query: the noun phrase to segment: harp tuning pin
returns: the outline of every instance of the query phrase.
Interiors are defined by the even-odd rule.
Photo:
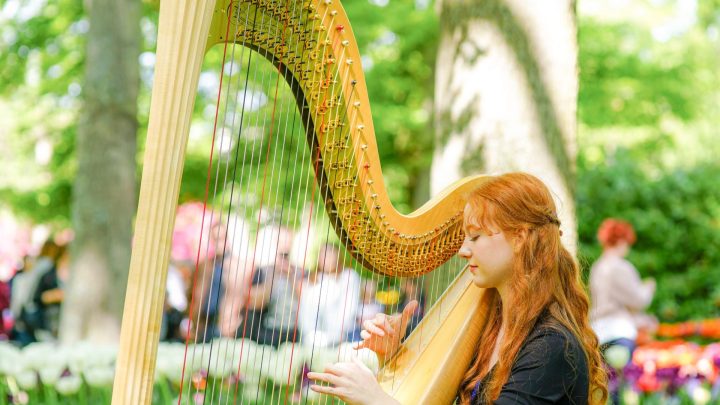
[[[347,40],[344,40],[340,43],[344,46],[347,46],[351,43]]]
[[[381,206],[379,205],[375,205],[375,209],[378,210],[382,209],[381,208]]]
[[[332,4],[332,0],[326,0],[323,2],[327,5],[331,5]]]
[[[336,11],[338,10],[334,10],[330,12],[331,17],[332,16],[336,16],[338,12]]]
[[[386,216],[387,215],[383,214],[379,216],[381,217],[379,218],[384,219]]]
[[[369,146],[365,144],[361,146],[362,151],[363,150],[366,150],[368,147]]]
[[[357,101],[353,103],[354,107],[360,107],[361,103],[360,101]]]
[[[375,182],[372,180],[367,180],[367,184],[370,185],[371,185]]]
[[[345,28],[344,25],[337,25],[336,29],[339,33],[340,32],[344,31]]]
[[[365,128],[364,124],[359,124],[357,127],[357,129],[361,131]]]
[[[353,60],[350,58],[349,57],[346,61],[346,62],[348,65],[352,65],[353,64]]]
[[[378,196],[379,195],[375,193],[371,195],[371,198],[376,199]]]
[[[366,169],[369,169],[370,168],[370,164],[368,163],[366,163],[362,166]]]
[[[395,232],[395,228],[392,227],[388,229],[390,232]]]

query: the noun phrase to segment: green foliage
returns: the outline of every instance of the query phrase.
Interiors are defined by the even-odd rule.
[[[377,141],[386,182],[391,185],[389,191],[391,201],[402,211],[408,211],[424,197],[418,188],[423,181],[423,173],[431,164],[434,134],[431,124],[431,110],[434,87],[434,67],[439,34],[437,16],[431,6],[420,6],[420,2],[412,0],[392,0],[382,7],[366,1],[348,1],[343,4],[353,25],[359,48],[364,58],[366,78]]]
[[[663,117],[669,115],[686,121],[698,117],[703,98],[714,88],[713,83],[708,77],[713,77],[713,57],[709,55],[706,41],[696,41],[689,35],[683,38],[681,43],[672,45],[656,43],[648,29],[626,24],[605,25],[591,20],[584,20],[579,26],[579,51],[580,69],[579,117],[582,122],[592,127],[625,125],[629,126],[658,124]]]
[[[651,310],[666,322],[720,316],[720,179],[717,175],[720,165],[716,161],[685,168],[657,168],[651,173],[641,164],[658,151],[644,144],[633,149],[622,149],[605,154],[595,161],[582,154],[579,160],[579,180],[577,192],[577,207],[581,257],[586,271],[601,252],[595,236],[598,225],[607,217],[621,218],[633,223],[639,239],[628,257],[644,277],[655,277],[658,286]]]

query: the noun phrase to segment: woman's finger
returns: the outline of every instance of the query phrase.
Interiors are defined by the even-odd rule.
[[[363,329],[360,333],[361,338],[365,340],[370,338],[372,336],[368,331]],[[364,343],[364,340],[363,342],[360,343]]]
[[[342,366],[342,363],[334,363],[336,364],[331,364],[327,365],[324,369],[325,373],[337,376],[342,376],[344,372],[344,370]]]
[[[395,330],[392,324],[389,319],[386,318],[384,323],[381,325],[379,325],[380,327],[384,329],[386,333],[390,334],[394,334],[395,332]]]
[[[404,330],[412,316],[418,308],[419,304],[418,300],[412,300],[405,306],[403,310],[400,325],[400,329]]]
[[[329,395],[338,395],[338,394],[335,388],[330,386],[325,386],[313,384],[311,386],[310,384],[310,389],[316,392]]]
[[[383,336],[385,335],[385,332],[377,325],[373,322],[368,320],[363,323],[364,330],[376,335]]]
[[[334,386],[337,385],[338,376],[328,373],[308,372],[307,376],[310,380],[319,381],[325,382]]]

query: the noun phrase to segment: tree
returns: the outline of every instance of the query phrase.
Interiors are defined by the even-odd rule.
[[[75,234],[71,257],[71,277],[65,298],[61,321],[61,339],[65,342],[84,340],[110,342],[118,340],[131,247],[132,221],[136,204],[136,166],[137,102],[139,87],[139,71],[138,62],[141,40],[140,23],[141,5],[138,0],[119,2],[111,0],[91,0],[86,3],[89,26],[86,50],[87,55],[83,88],[83,103],[78,126],[76,148],[78,167],[73,190],[72,221]]]
[[[435,119],[437,142],[431,177],[431,192],[436,193],[453,181],[473,173],[492,173],[520,170],[536,174],[548,184],[556,196],[566,245],[574,249],[576,236],[573,196],[574,172],[574,158],[576,151],[577,50],[574,5],[572,0],[532,3],[516,0],[490,0],[479,2],[463,0],[445,0],[440,2],[440,41],[436,77]]]

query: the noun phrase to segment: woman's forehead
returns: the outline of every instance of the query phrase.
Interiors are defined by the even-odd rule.
[[[464,209],[464,216],[463,227],[468,230],[481,230],[485,228],[481,221],[483,210],[483,206],[473,206],[468,203]]]

